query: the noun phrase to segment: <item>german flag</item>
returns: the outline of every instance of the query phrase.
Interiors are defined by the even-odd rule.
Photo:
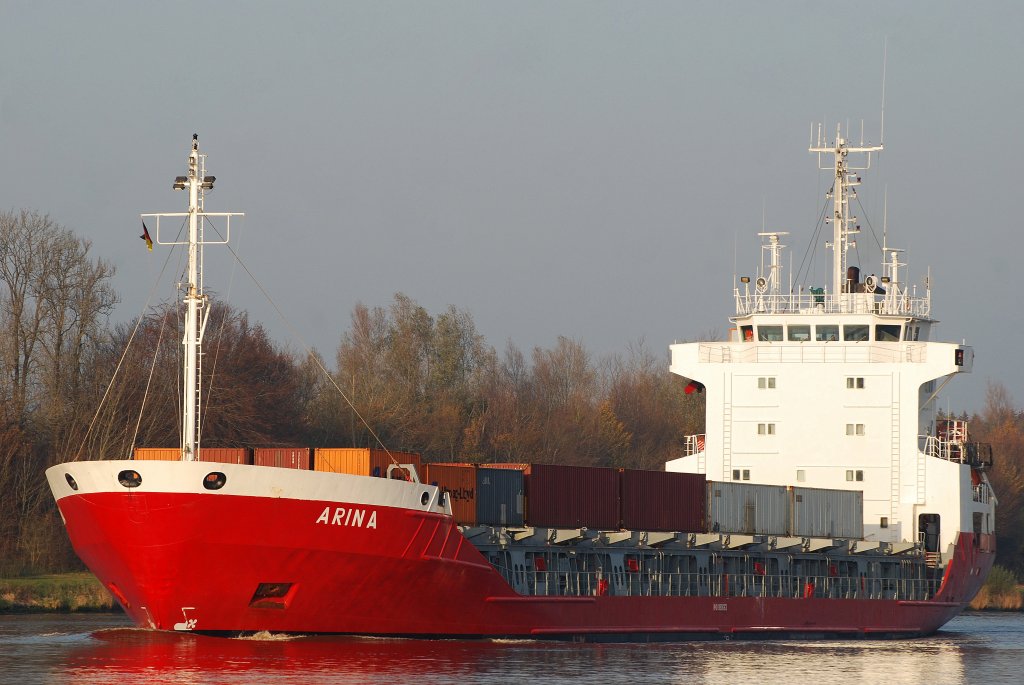
[[[144,221],[142,223],[144,233],[139,237],[145,241],[149,251],[152,252],[153,248],[153,242]]]

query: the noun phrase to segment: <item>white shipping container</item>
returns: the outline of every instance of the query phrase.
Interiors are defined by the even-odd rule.
[[[863,539],[863,492],[857,491],[801,487],[790,487],[791,503],[791,535],[805,537],[855,539]]]
[[[708,531],[713,532],[758,535],[788,535],[790,519],[790,494],[787,486],[768,485],[732,482],[707,482],[707,499]]]

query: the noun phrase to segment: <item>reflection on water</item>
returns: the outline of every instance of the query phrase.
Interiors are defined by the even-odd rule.
[[[741,642],[593,645],[523,641],[428,641],[331,637],[288,637],[264,635],[246,639],[229,639],[141,630],[129,627],[121,616],[0,617],[0,684],[61,683],[284,683],[461,683],[565,683],[583,680],[605,683],[779,683],[827,679],[840,683],[934,684],[1021,682],[1020,670],[1024,663],[1024,616],[1019,614],[989,615],[972,614],[959,617],[933,638],[901,641]]]

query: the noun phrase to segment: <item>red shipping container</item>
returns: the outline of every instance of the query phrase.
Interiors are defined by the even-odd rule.
[[[600,530],[616,530],[620,529],[619,516],[619,474],[618,469],[537,464],[531,464],[525,473],[526,507],[526,521],[528,525],[538,527],[579,528],[583,527]]]
[[[248,448],[214,448],[200,447],[199,456],[199,461],[235,464],[251,464],[251,457]]]
[[[425,477],[425,482],[438,487],[445,492],[451,503],[453,517],[457,524],[472,525],[476,523],[477,517],[477,481],[476,466],[471,464],[432,463],[424,465]]]
[[[254,464],[258,466],[265,466],[308,470],[312,469],[311,452],[309,448],[286,447],[284,448],[277,447],[273,448],[254,448]]]
[[[701,532],[706,528],[706,503],[707,491],[704,474],[682,473],[623,469],[620,475],[620,496],[622,525],[626,530],[657,531]]]

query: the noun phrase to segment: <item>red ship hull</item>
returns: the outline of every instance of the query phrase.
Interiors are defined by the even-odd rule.
[[[962,532],[938,594],[930,601],[753,597],[605,597],[519,596],[444,514],[361,502],[189,492],[132,491],[123,489],[58,496],[58,504],[75,550],[90,569],[107,586],[138,625],[164,630],[192,630],[209,633],[287,632],[292,633],[339,633],[432,637],[519,637],[577,639],[653,639],[809,636],[914,636],[932,633],[957,614],[976,593],[993,563],[992,541]],[[259,585],[279,585],[289,589],[280,597],[253,598]],[[422,490],[427,486],[394,484]]]

